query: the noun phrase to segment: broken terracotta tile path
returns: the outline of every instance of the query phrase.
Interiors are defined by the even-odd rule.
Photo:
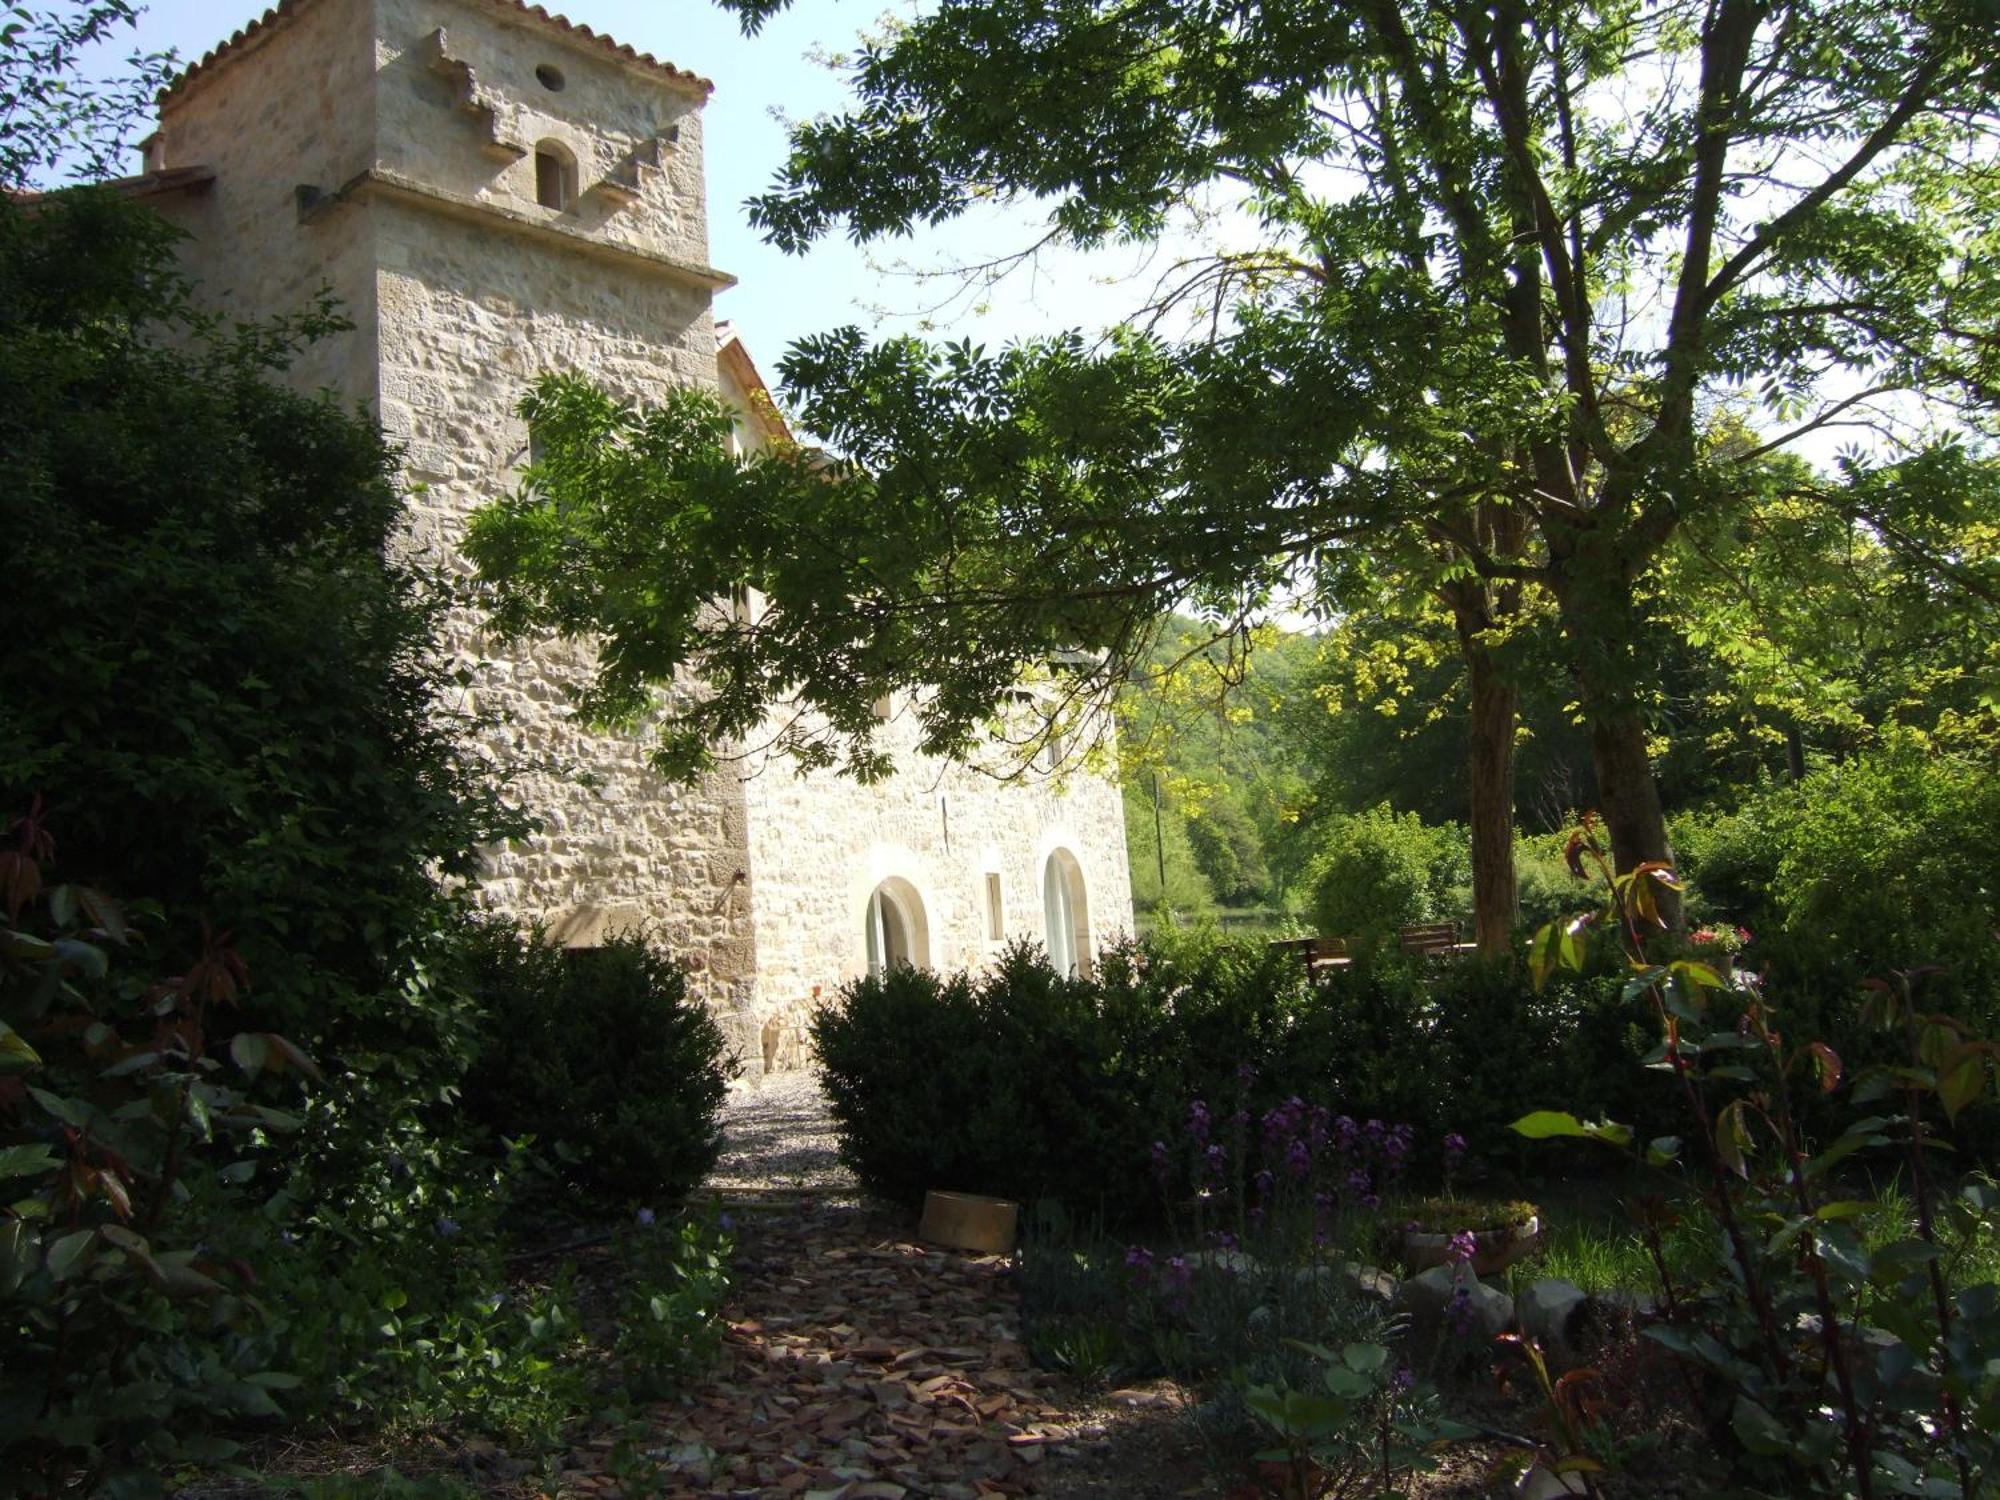
[[[1179,1495],[1207,1488],[1169,1389],[1119,1392],[1101,1402],[1079,1398],[1029,1366],[1007,1259],[950,1252],[914,1242],[912,1220],[861,1201],[834,1159],[814,1079],[804,1075],[732,1101],[728,1146],[711,1184],[737,1227],[736,1283],[719,1367],[680,1402],[659,1405],[656,1493],[847,1500],[976,1500],[983,1495]],[[609,1475],[571,1477],[575,1492],[617,1493],[618,1481]],[[745,1141],[759,1142],[771,1168],[763,1186]]]

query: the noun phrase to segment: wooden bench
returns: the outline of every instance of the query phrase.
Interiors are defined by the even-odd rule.
[[[1308,937],[1271,942],[1270,946],[1275,950],[1286,952],[1296,956],[1304,965],[1309,975],[1322,970],[1348,966],[1352,961],[1347,939],[1338,937]]]
[[[1458,955],[1471,951],[1475,945],[1465,943],[1462,939],[1459,924],[1453,922],[1404,925],[1399,931],[1398,938],[1401,949],[1410,954],[1429,957]]]

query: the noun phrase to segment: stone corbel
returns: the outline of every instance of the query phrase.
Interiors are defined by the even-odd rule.
[[[617,209],[628,208],[641,201],[652,179],[664,171],[667,159],[678,139],[679,127],[675,124],[661,134],[648,137],[627,154],[594,189]]]
[[[438,27],[425,37],[420,46],[427,68],[455,84],[457,107],[476,121],[481,133],[481,150],[497,161],[510,164],[528,155],[528,147],[505,137],[498,99],[479,84],[471,64],[449,55],[449,45],[444,28]]]

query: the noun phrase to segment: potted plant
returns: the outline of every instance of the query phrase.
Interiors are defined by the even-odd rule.
[[[1488,1278],[1510,1267],[1537,1246],[1541,1226],[1537,1206],[1527,1201],[1486,1199],[1448,1191],[1435,1196],[1402,1200],[1385,1218],[1396,1230],[1396,1249],[1409,1272],[1414,1273],[1451,1261],[1468,1263],[1476,1275]]]

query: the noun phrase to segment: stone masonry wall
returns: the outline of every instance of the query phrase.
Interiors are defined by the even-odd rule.
[[[408,545],[451,561],[468,512],[513,485],[529,446],[517,402],[539,371],[573,369],[642,402],[677,384],[718,384],[706,239],[699,94],[690,84],[617,58],[499,0],[313,0],[293,7],[167,101],[148,167],[212,166],[213,186],[156,200],[193,235],[183,258],[213,306],[243,318],[298,311],[329,285],[357,327],[311,351],[293,378],[374,405],[412,485]],[[1008,783],[915,756],[907,720],[885,726],[904,772],[874,788],[773,764],[730,763],[695,787],[671,787],[646,770],[644,738],[592,733],[574,722],[566,692],[589,669],[588,646],[501,647],[470,614],[454,619],[449,647],[476,673],[462,705],[490,723],[475,742],[515,773],[514,794],[542,820],[539,833],[490,855],[484,895],[499,910],[549,923],[564,942],[590,944],[617,928],[644,925],[691,963],[693,980],[748,1065],[797,1063],[809,1008],[865,968],[864,916],[871,891],[891,879],[921,904],[928,962],[941,969],[984,966],[1006,939],[1044,939],[1043,872],[1062,849],[1078,863],[1092,950],[1132,923],[1122,812],[1115,784],[1093,777]],[[568,213],[536,203],[533,146],[552,139],[576,158],[580,194]],[[1001,880],[1004,936],[989,936],[986,876]],[[536,75],[551,66],[562,76],[558,91]]]
[[[230,64],[199,75],[163,103],[158,134],[148,150],[148,167],[207,166],[216,172],[212,185],[148,201],[190,234],[181,259],[206,303],[246,322],[306,311],[324,287],[336,297],[355,331],[308,348],[291,375],[305,389],[331,387],[349,402],[374,399],[374,255],[365,220],[352,216],[325,223],[301,223],[295,189],[301,184],[338,185],[368,167],[374,154],[370,0],[318,0],[265,27]]]
[[[894,704],[881,733],[899,774],[869,787],[827,772],[800,776],[791,762],[777,756],[741,761],[750,831],[751,894],[757,917],[757,1011],[760,1047],[744,1056],[769,1068],[798,1066],[805,1058],[805,1027],[813,1009],[866,969],[866,914],[870,895],[887,880],[894,882],[921,907],[924,959],[938,970],[984,969],[1010,941],[1047,942],[1042,881],[1051,856],[1066,849],[1081,869],[1083,947],[1091,953],[1134,926],[1122,802],[1115,781],[1081,771],[1061,779],[1032,774],[1008,781],[916,753],[917,730],[906,704]],[[724,361],[719,372],[723,394],[746,415],[737,431],[747,451],[767,444],[754,395]],[[1001,932],[991,935],[987,876],[1000,878]]]
[[[444,211],[422,198],[376,198],[381,421],[406,452],[415,540],[436,555],[451,556],[468,511],[510,487],[527,456],[528,430],[515,408],[542,370],[576,370],[634,400],[655,399],[671,385],[715,383],[708,288],[637,258],[608,258],[571,237],[610,240],[697,263],[706,257],[697,120],[685,95],[605,58],[553,45],[545,34],[493,22],[493,7],[381,0],[378,42],[382,166],[402,179],[456,198],[509,208],[516,217],[488,221]],[[592,732],[574,721],[565,692],[588,671],[587,648],[548,643],[506,648],[464,619],[455,643],[477,674],[469,706],[500,721],[483,740],[516,772],[515,791],[543,823],[535,836],[491,855],[484,894],[497,908],[550,923],[566,942],[594,943],[608,931],[642,924],[693,965],[691,988],[708,1001],[740,1049],[753,1050],[747,1013],[753,999],[755,958],[744,799],[736,777],[718,773],[694,787],[672,787],[646,769],[644,738]],[[464,108],[450,69],[438,69],[440,31],[445,59],[469,68],[504,137],[526,142],[557,135],[579,156],[581,211],[567,216],[535,204],[532,160],[487,151],[489,121]],[[638,201],[592,207],[592,175],[666,117],[680,120],[671,169],[638,176]],[[564,90],[552,95],[535,82],[534,67],[552,60],[562,70]],[[532,233],[536,220],[554,224],[562,238]]]
[[[870,894],[886,880],[908,881],[922,905],[929,964],[941,970],[985,968],[1008,941],[1046,942],[1043,883],[1048,860],[1067,849],[1080,866],[1086,908],[1078,914],[1091,952],[1133,927],[1122,803],[1115,782],[1096,775],[1000,782],[971,769],[917,756],[914,728],[906,715],[885,725],[884,736],[900,767],[897,776],[869,787],[822,772],[800,777],[786,761],[746,765],[753,898],[758,916],[758,1010],[768,1030],[767,1053],[773,1067],[797,1064],[803,1025],[813,1007],[866,969],[865,918]],[[989,937],[986,876],[1001,878],[1002,936]]]
[[[702,164],[701,91],[609,56],[600,47],[568,38],[500,0],[377,0],[377,87],[375,164],[382,172],[564,227],[593,240],[701,262],[707,255],[706,202]],[[580,195],[572,212],[546,210],[537,203],[533,147],[552,140],[575,157]],[[561,88],[547,88],[536,71],[551,68]]]

